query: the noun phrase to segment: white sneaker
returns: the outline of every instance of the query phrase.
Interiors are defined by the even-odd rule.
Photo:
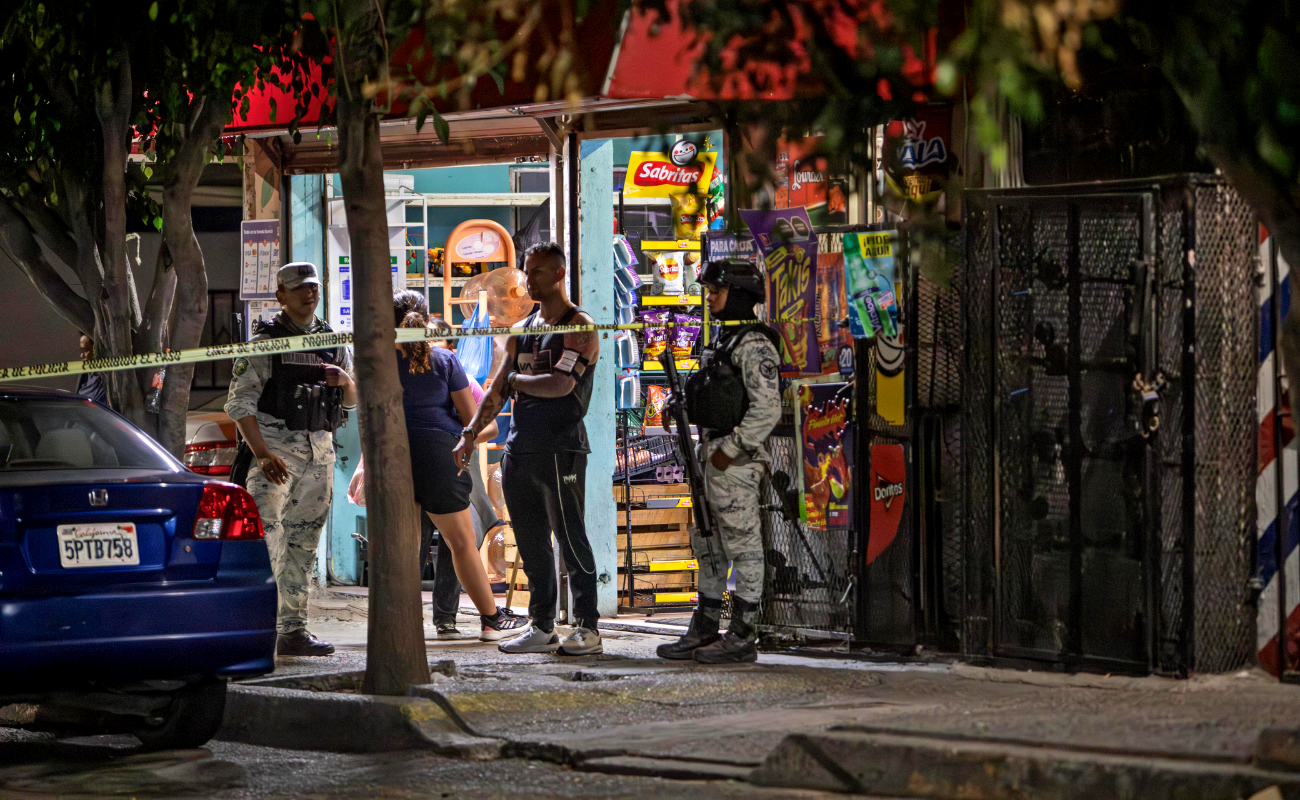
[[[553,631],[548,633],[529,625],[521,634],[510,640],[499,645],[499,651],[506,653],[514,654],[537,653],[553,653],[560,648],[560,637]]]
[[[595,628],[576,627],[572,632],[558,647],[563,655],[578,656],[603,653],[603,646],[599,632]]]

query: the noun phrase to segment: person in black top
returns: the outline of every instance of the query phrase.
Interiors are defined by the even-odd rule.
[[[97,372],[90,372],[79,375],[75,394],[107,407],[109,405],[106,386],[101,374]],[[94,348],[93,339],[85,333],[81,333],[79,341],[80,356],[83,361],[94,359]]]
[[[509,396],[514,396],[511,425],[501,469],[502,487],[530,588],[531,628],[499,647],[505,653],[562,652],[571,656],[603,652],[598,629],[596,564],[584,524],[586,459],[590,449],[583,420],[591,397],[593,370],[600,348],[594,331],[569,333],[526,334],[508,339],[506,353],[473,420],[464,430],[454,455],[462,469],[468,465],[476,435],[496,417]],[[592,318],[568,300],[565,285],[566,263],[562,248],[552,242],[533,246],[525,253],[524,268],[529,295],[539,302],[539,309],[523,323],[523,328],[592,324]],[[562,643],[554,630],[557,583],[551,539],[553,532],[560,546],[568,569],[577,627]]]

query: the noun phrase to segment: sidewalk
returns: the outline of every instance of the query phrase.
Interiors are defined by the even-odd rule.
[[[1150,792],[1117,796],[1163,797],[1160,781],[1200,781],[1206,791],[1186,796],[1246,796],[1269,785],[1280,785],[1284,797],[1300,796],[1300,773],[1251,762],[1260,734],[1270,728],[1300,728],[1300,688],[1282,685],[1258,670],[1183,680],[1041,673],[945,664],[883,664],[836,657],[820,658],[764,653],[757,664],[718,668],[658,660],[652,651],[670,636],[611,629],[604,629],[605,654],[576,660],[546,655],[510,656],[478,641],[438,642],[427,628],[429,660],[453,662],[434,683],[411,691],[440,705],[462,733],[499,743],[499,755],[563,763],[587,771],[752,781],[793,787],[861,791],[884,785],[909,796],[958,796],[943,776],[926,771],[952,768],[949,756],[985,772],[1009,769],[1064,772],[1077,784],[1081,764],[1100,775],[1150,782]],[[360,620],[313,621],[312,630],[340,648],[333,659],[282,659],[276,677],[364,669],[366,625]],[[887,772],[890,760],[902,769],[913,758],[926,767],[904,777],[916,784],[871,784],[872,774]],[[998,794],[1003,788],[966,791],[971,798],[1036,795]],[[1300,760],[1284,754],[1287,769],[1300,769]],[[641,620],[620,620],[619,628],[641,627]],[[476,630],[467,616],[461,631]]]

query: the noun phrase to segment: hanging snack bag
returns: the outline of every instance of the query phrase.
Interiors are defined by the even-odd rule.
[[[663,427],[663,420],[662,413],[667,397],[667,388],[651,384],[645,386],[647,401],[644,416],[644,427]]]
[[[668,319],[670,312],[663,310],[641,311],[640,316],[641,320],[647,327],[643,329],[643,340],[642,357],[644,361],[657,361],[667,347],[667,330],[664,326]]]
[[[653,260],[654,283],[651,290],[654,295],[682,295],[684,285],[684,253],[670,252],[656,252],[649,255]]]
[[[701,295],[701,286],[699,282],[699,276],[702,270],[702,264],[701,253],[697,252],[688,252],[685,254],[686,264],[686,273],[690,276],[687,288],[687,294],[692,295]]]
[[[702,318],[685,314],[673,314],[676,325],[669,332],[669,342],[672,353],[675,360],[685,359],[690,357],[702,325]]]
[[[700,195],[691,192],[671,195],[670,199],[673,217],[674,235],[677,239],[690,239],[697,238],[708,230],[709,221],[705,201]]]

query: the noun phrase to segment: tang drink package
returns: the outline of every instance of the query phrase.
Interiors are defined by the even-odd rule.
[[[644,346],[642,349],[643,359],[649,361],[656,361],[663,354],[667,346],[667,329],[665,325],[669,317],[670,312],[663,310],[642,311],[640,315],[642,323],[648,326],[643,329]]]
[[[675,325],[669,332],[669,346],[675,360],[689,358],[693,350],[702,326],[702,318],[685,314],[673,314]]]

